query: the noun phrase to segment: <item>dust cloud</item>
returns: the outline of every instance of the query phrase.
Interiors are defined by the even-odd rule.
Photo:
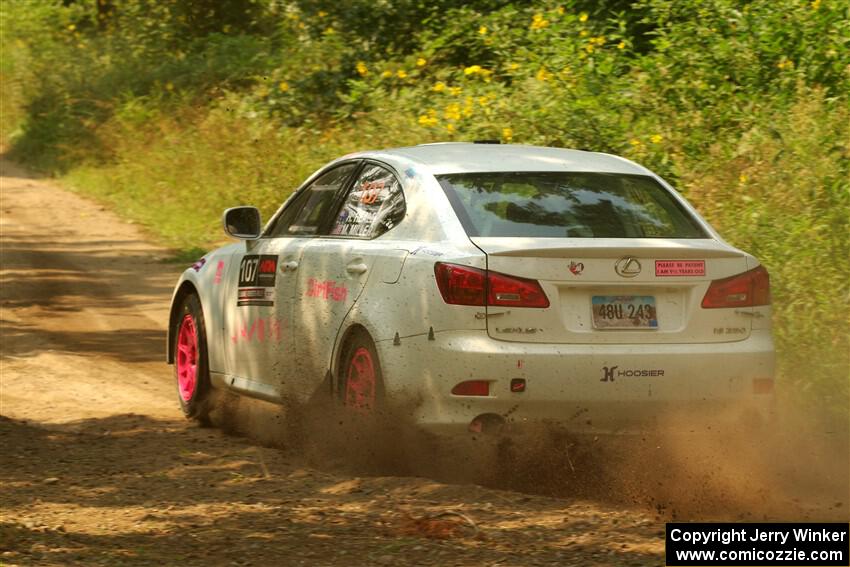
[[[799,408],[783,407],[773,428],[744,427],[710,428],[693,434],[693,423],[712,423],[712,416],[689,415],[684,426],[681,416],[665,416],[657,430],[639,435],[600,437],[577,436],[557,425],[541,424],[514,430],[509,427],[500,435],[470,435],[449,439],[437,438],[416,429],[407,417],[411,412],[402,407],[374,417],[351,413],[329,398],[303,405],[293,403],[281,406],[227,394],[218,394],[212,416],[213,425],[268,447],[276,447],[318,469],[367,476],[414,476],[452,483],[469,483],[526,493],[594,501],[652,510],[662,520],[771,521],[847,521],[850,516],[850,428],[839,420],[828,423]]]

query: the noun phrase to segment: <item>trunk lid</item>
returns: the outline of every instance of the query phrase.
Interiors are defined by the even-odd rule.
[[[748,270],[747,255],[713,239],[603,238],[536,238],[472,237],[472,241],[487,255],[487,270],[538,280],[550,302],[548,309],[487,306],[487,333],[494,339],[514,342],[624,344],[729,342],[746,339],[750,333],[752,308],[704,309],[701,303],[711,281],[742,273]]]

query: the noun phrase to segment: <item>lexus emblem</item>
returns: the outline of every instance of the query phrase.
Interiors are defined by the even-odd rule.
[[[635,257],[623,257],[615,263],[615,272],[622,277],[628,278],[632,278],[638,275],[641,271],[641,264]]]

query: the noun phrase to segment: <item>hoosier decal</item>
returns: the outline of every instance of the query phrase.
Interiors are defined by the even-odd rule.
[[[238,276],[238,293],[237,306],[274,306],[274,291],[277,268],[277,255],[245,255],[241,261]]]

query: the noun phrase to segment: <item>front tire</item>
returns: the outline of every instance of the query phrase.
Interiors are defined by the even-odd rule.
[[[182,411],[187,418],[195,419],[204,424],[209,423],[209,412],[208,401],[210,390],[209,372],[204,318],[200,302],[196,295],[189,295],[182,302],[175,328],[174,355],[174,371],[178,397]]]

